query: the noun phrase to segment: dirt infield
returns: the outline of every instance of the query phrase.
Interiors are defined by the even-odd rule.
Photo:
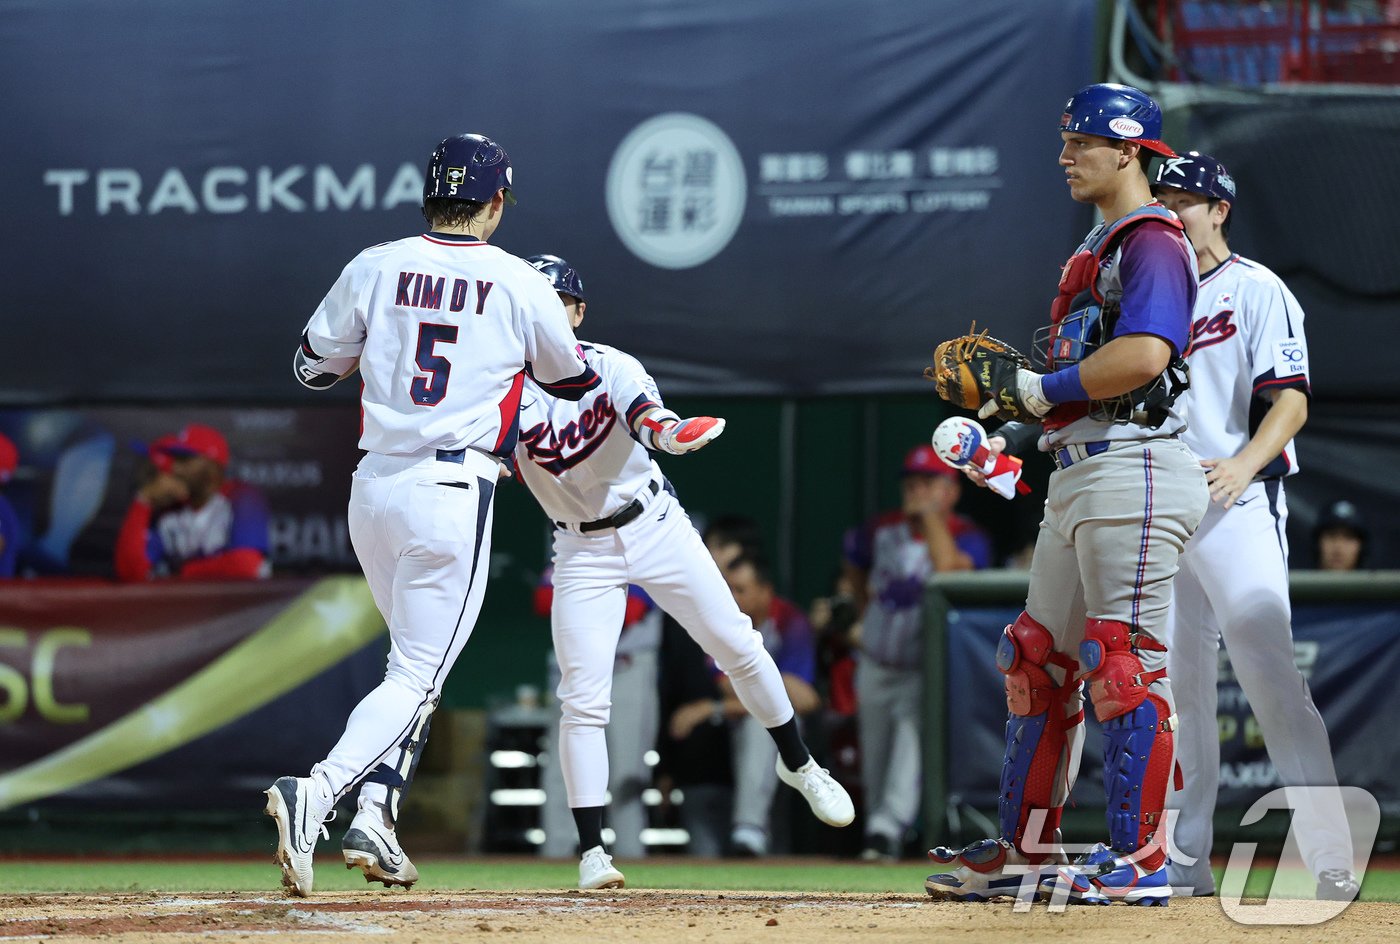
[[[1005,944],[1009,941],[1108,940],[1264,941],[1394,941],[1400,933],[1400,904],[1361,902],[1322,927],[1245,927],[1227,919],[1214,899],[1177,900],[1167,909],[1116,906],[1104,908],[1079,907],[1052,914],[1043,904],[1018,914],[1009,903],[978,905],[936,902],[919,895],[755,894],[631,890],[606,892],[330,893],[302,900],[251,894],[214,894],[203,896],[110,895],[44,895],[0,897],[0,941],[23,939],[123,942],[156,941],[165,944],[218,940],[309,942],[387,936],[405,944],[434,944],[497,933],[518,944],[622,944],[627,941],[687,944],[727,939],[810,944],[844,941],[937,941],[939,934],[955,936],[959,944]]]

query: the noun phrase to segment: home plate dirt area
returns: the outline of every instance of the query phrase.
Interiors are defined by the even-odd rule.
[[[938,942],[942,934],[961,944],[1072,940],[1123,940],[1168,942],[1297,941],[1383,941],[1400,939],[1400,904],[1357,902],[1339,917],[1321,926],[1245,926],[1227,919],[1215,899],[1180,899],[1165,909],[1124,906],[1070,908],[1056,914],[1041,904],[1017,913],[1011,903],[979,904],[935,902],[920,894],[749,893],[639,890],[576,892],[389,893],[381,891],[333,892],[298,900],[255,893],[74,895],[70,894],[0,896],[0,941],[27,939],[118,942],[157,941],[163,944],[217,940],[317,941],[385,938],[400,944],[430,944],[498,934],[513,942],[612,944],[651,942],[666,944],[724,940],[817,944],[852,940]],[[1310,902],[1296,902],[1303,920]]]

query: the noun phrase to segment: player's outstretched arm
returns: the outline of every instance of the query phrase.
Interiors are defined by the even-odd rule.
[[[639,439],[646,448],[675,455],[679,455],[700,449],[721,435],[725,427],[725,419],[703,416],[682,419],[672,411],[658,407],[646,411],[637,418],[635,428]]]

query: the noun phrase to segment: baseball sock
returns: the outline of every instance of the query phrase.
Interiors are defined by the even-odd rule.
[[[571,810],[575,820],[579,836],[579,843],[580,851],[586,851],[596,846],[602,846],[603,806],[576,808]]]
[[[798,730],[796,716],[781,725],[767,729],[775,742],[785,766],[791,771],[796,771],[811,759],[810,752]]]

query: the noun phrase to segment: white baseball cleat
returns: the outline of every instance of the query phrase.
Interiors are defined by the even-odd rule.
[[[611,857],[607,854],[602,846],[595,846],[582,853],[579,869],[579,889],[586,890],[617,888],[622,888],[626,885],[624,875],[613,866]]]
[[[282,883],[293,896],[307,897],[313,889],[313,858],[315,846],[319,837],[329,838],[323,821],[333,817],[331,798],[320,796],[311,778],[282,777],[265,792],[267,799],[264,812],[275,819],[278,832],[278,845],[274,860],[282,869]]]
[[[394,830],[384,826],[382,817],[377,811],[359,810],[342,840],[342,851],[347,869],[358,868],[363,871],[367,883],[379,881],[387,888],[397,885],[408,888],[418,881],[419,873],[398,842]]]
[[[807,763],[795,771],[787,770],[780,755],[776,762],[776,772],[781,781],[799,791],[807,801],[816,818],[829,825],[840,827],[850,824],[854,818],[854,807],[847,791],[831,777],[828,770],[820,767],[814,759],[809,758]]]

